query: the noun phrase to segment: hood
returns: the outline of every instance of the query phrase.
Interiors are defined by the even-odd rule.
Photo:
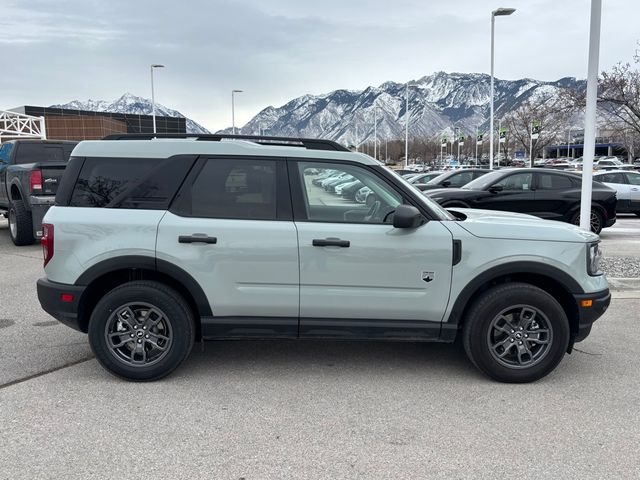
[[[512,212],[459,208],[455,207],[448,210],[462,213],[467,218],[458,224],[472,235],[483,238],[495,238],[517,240],[574,242],[584,243],[598,241],[599,237],[594,233],[584,231],[574,225],[558,221],[546,220],[530,215]]]

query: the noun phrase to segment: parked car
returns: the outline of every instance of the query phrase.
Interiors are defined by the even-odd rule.
[[[414,184],[425,184],[434,178],[442,174],[442,171],[431,171],[433,172],[420,173],[413,175],[410,177],[405,177],[409,183]]]
[[[632,171],[615,171],[598,172],[594,173],[593,178],[597,181],[602,183],[616,190],[617,194],[617,205],[616,207],[617,213],[634,213],[640,217],[640,173]]]
[[[364,187],[364,184],[358,180],[353,181],[338,186],[335,190],[336,194],[348,199],[354,200],[358,190]]]
[[[492,171],[488,169],[475,168],[473,169],[463,169],[455,170],[443,173],[425,183],[414,183],[414,186],[420,190],[428,190],[442,188],[458,188],[463,186],[475,179],[480,177],[485,174]]]
[[[46,212],[53,203],[60,179],[66,167],[71,152],[77,142],[43,140],[11,140],[0,144],[0,214],[8,217],[10,239],[18,246],[31,244],[42,235],[41,222]]]
[[[424,192],[446,208],[457,207],[509,211],[530,214],[546,219],[562,221],[578,225],[580,220],[581,177],[577,174],[552,170],[534,168],[528,169],[502,170],[489,173],[471,182],[459,189],[443,189]],[[616,190],[594,181],[592,197],[591,228],[593,232],[598,233],[603,229],[614,224],[616,220]]]
[[[598,160],[594,162],[594,170],[633,170],[633,165],[623,163],[616,157],[610,157],[602,157]]]
[[[376,161],[330,141],[297,139],[296,146],[273,145],[273,136],[221,143],[219,135],[195,135],[200,141],[164,138],[154,141],[156,134],[132,137],[137,141],[85,141],[76,147],[57,193],[56,204],[46,213],[42,239],[45,275],[36,285],[42,308],[69,327],[88,333],[89,343],[99,363],[116,376],[139,381],[158,379],[170,373],[186,359],[196,340],[231,338],[330,338],[452,342],[459,336],[472,363],[491,378],[507,382],[532,382],[552,372],[572,346],[586,337],[611,300],[607,281],[601,272],[598,236],[572,226],[512,213],[467,211],[458,219]],[[305,174],[308,169],[329,169],[355,177],[377,195],[371,207],[350,202],[324,203],[325,192]]]

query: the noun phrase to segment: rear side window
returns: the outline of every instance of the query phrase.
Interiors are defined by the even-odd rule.
[[[116,158],[100,157],[86,159],[76,182],[69,205],[77,207],[99,207],[141,209],[166,209],[195,160],[195,157],[183,156],[164,159],[142,158]]]
[[[621,184],[625,183],[623,175],[620,173],[607,173],[609,174],[604,174],[594,177],[594,180],[601,182]]]
[[[182,200],[181,213],[194,217],[240,219],[272,220],[277,218],[277,161],[253,159],[209,159],[204,164],[194,181],[190,189],[185,187],[186,196]]]
[[[73,146],[59,144],[35,143],[19,143],[17,147],[16,160],[16,164],[40,163],[53,162],[67,162],[69,158]]]
[[[13,143],[6,143],[0,146],[0,163],[9,163],[11,151],[13,147]]]
[[[538,184],[537,188],[543,190],[552,190],[569,189],[573,187],[573,183],[571,179],[565,176],[561,175],[557,175],[545,173],[540,173],[542,174],[538,174]]]

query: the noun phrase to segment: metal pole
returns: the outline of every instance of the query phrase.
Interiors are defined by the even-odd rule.
[[[234,102],[234,98],[235,90],[232,90],[232,114],[232,134],[235,135],[235,121]]]
[[[571,134],[572,128],[570,127],[568,132],[567,143],[567,157],[571,156],[570,155],[570,144]],[[573,158],[572,155],[571,158]]]
[[[356,152],[359,152],[358,133],[358,125],[356,121],[355,126],[355,136]]]
[[[494,43],[495,21],[495,16],[492,11],[491,18],[491,48],[490,73],[491,77],[490,82],[490,129],[490,136],[489,169],[493,169],[493,158],[494,154],[493,141],[494,119]]]
[[[533,120],[530,124],[530,158],[529,167],[532,168],[533,168],[533,154],[532,156],[533,141],[532,134]]]
[[[45,140],[47,139],[46,128],[45,118],[46,117],[42,116],[40,118],[40,123],[41,127],[40,128],[41,138]]]
[[[586,105],[584,135],[584,141],[582,185],[581,195],[580,226],[583,230],[590,231],[590,222],[592,191],[593,163],[595,148],[597,91],[600,36],[601,14],[601,0],[591,0],[589,51]]]
[[[152,107],[152,112],[153,130],[153,134],[157,133],[156,130],[156,118],[155,111],[156,113],[155,105],[154,84],[153,66],[152,64],[150,68],[151,80],[151,85]]]
[[[500,139],[501,123],[501,119],[499,119],[498,124],[498,131],[497,146],[496,150],[498,151],[498,157],[497,162],[499,168],[500,165],[500,157],[499,159],[500,151]]]
[[[374,100],[374,157],[376,160],[378,159],[377,154],[377,104]]]
[[[477,140],[478,134],[478,128],[476,132],[475,150],[475,164],[477,168],[478,162],[478,138]]]
[[[408,133],[409,117],[408,100],[409,95],[408,93],[409,89],[409,85],[407,82],[406,86],[406,90],[405,94],[406,98],[406,105],[405,109],[406,113],[405,136],[405,168],[408,164],[409,159],[408,156]]]

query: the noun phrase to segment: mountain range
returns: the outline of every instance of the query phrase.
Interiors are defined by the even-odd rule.
[[[321,95],[305,95],[294,99],[279,107],[270,106],[264,109],[238,131],[243,134],[258,134],[262,132],[269,135],[327,138],[351,145],[374,139],[374,116],[377,116],[377,138],[397,139],[404,138],[407,118],[405,95],[407,83],[399,83],[388,81],[377,87],[371,86],[363,90],[337,90]],[[479,128],[486,129],[489,120],[490,76],[485,74],[472,74],[438,72],[410,82],[408,107],[409,135],[416,137],[432,137],[446,132],[451,135],[455,126],[468,134],[472,134]],[[550,97],[557,95],[564,89],[586,90],[586,81],[567,76],[551,83],[532,79],[506,80],[495,79],[494,104],[496,119],[528,100],[539,96]],[[230,133],[229,128],[220,132]],[[374,115],[374,105],[378,106]]]
[[[237,133],[252,135],[294,136],[331,139],[347,145],[353,145],[374,139],[374,117],[376,117],[378,139],[404,139],[407,117],[409,121],[409,134],[413,137],[431,138],[444,133],[451,135],[455,126],[467,134],[472,134],[479,128],[486,130],[489,118],[490,76],[486,74],[438,72],[407,83],[386,82],[376,87],[371,85],[363,90],[336,90],[326,94],[316,95],[307,94],[296,98],[278,107],[270,106],[263,109],[242,127],[236,129]],[[495,79],[494,104],[496,119],[527,101],[542,96],[546,98],[558,95],[565,89],[586,90],[586,81],[568,77],[550,82],[531,79],[509,80]],[[124,113],[151,114],[152,106],[149,99],[126,93],[114,101],[95,100],[75,101],[51,107]],[[187,133],[210,133],[206,128],[177,111],[156,103],[156,111],[158,115],[186,118]],[[409,89],[408,116],[406,111],[405,94],[407,84],[412,85]],[[231,134],[231,127],[217,132]]]
[[[81,110],[148,115],[152,115],[152,103],[150,99],[143,98],[130,93],[126,93],[117,99],[112,101],[98,100],[90,100],[84,101],[74,100],[65,104],[50,105],[54,108],[64,108]],[[211,133],[206,128],[194,121],[186,117],[180,112],[164,106],[156,102],[155,107],[157,116],[177,117],[186,119],[186,129],[188,133],[193,133],[204,134]]]

